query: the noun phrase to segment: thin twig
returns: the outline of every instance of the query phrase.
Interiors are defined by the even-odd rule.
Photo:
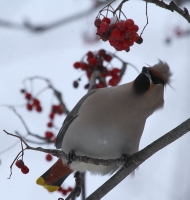
[[[146,1],[146,17],[147,21],[141,33],[140,34],[140,38],[143,33],[145,29],[148,24],[148,11],[147,13],[148,7],[148,3]]]
[[[67,108],[64,102],[63,103],[62,93],[56,89],[55,88],[52,83],[49,79],[41,76],[32,76],[34,77],[29,77],[27,78],[23,81],[24,83],[28,80],[32,81],[36,79],[42,80],[46,82],[48,86],[48,88],[52,89],[56,98],[57,98],[60,104],[61,104],[65,114],[68,115],[70,112]],[[44,91],[43,89],[42,91]]]

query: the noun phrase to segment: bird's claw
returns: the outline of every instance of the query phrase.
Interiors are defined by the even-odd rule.
[[[70,150],[67,156],[67,161],[68,159],[67,165],[70,165],[73,161],[74,160],[75,160],[76,155],[74,150]]]
[[[128,163],[130,156],[129,154],[123,154],[121,158],[121,161],[125,161],[125,165],[123,165],[127,168],[128,167]]]

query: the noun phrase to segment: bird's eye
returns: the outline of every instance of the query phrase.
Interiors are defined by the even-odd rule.
[[[161,84],[165,85],[165,82],[163,81],[164,80],[156,76],[150,71],[149,71],[152,81],[155,85],[157,84]]]
[[[165,84],[163,80],[162,79],[158,77],[154,77],[152,80],[154,84],[163,84],[164,85]]]

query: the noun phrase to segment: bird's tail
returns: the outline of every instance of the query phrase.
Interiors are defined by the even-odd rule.
[[[48,169],[43,175],[39,177],[36,181],[37,184],[42,186],[50,192],[53,192],[59,189],[59,188],[65,179],[73,172],[69,167],[70,166],[66,165],[63,164],[61,159],[58,159],[55,164]]]

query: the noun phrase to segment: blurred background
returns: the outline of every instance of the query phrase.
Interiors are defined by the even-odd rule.
[[[35,184],[36,179],[50,167],[56,161],[55,157],[52,162],[47,162],[44,153],[32,151],[25,151],[24,161],[30,169],[29,173],[25,175],[21,173],[19,169],[13,166],[13,173],[11,179],[7,179],[10,173],[10,166],[16,156],[21,149],[18,139],[6,135],[3,130],[13,133],[17,131],[25,137],[26,130],[17,115],[4,105],[15,106],[16,110],[23,118],[31,132],[43,136],[48,129],[46,125],[52,104],[58,103],[51,90],[44,91],[39,97],[43,109],[42,113],[30,112],[25,108],[26,101],[20,91],[23,87],[23,79],[34,76],[41,76],[50,80],[55,88],[61,92],[65,104],[70,111],[78,101],[88,91],[83,88],[88,81],[82,71],[74,69],[73,63],[80,60],[88,51],[96,51],[102,48],[114,53],[115,49],[106,42],[94,40],[95,31],[94,20],[101,8],[97,6],[96,1],[90,0],[72,0],[66,1],[40,0],[26,1],[22,0],[6,1],[0,0],[0,87],[0,127],[1,131],[0,148],[0,198],[9,200],[14,199],[24,200],[43,199],[56,200],[63,195],[58,192],[50,193]],[[154,65],[160,59],[168,63],[173,73],[171,85],[166,87],[165,94],[165,107],[152,115],[147,121],[140,145],[140,150],[190,117],[190,108],[189,104],[190,100],[189,90],[190,86],[189,70],[190,66],[190,27],[188,22],[178,14],[161,8],[153,4],[148,4],[148,17],[149,23],[142,36],[144,41],[141,45],[135,44],[128,53],[124,52],[117,52],[117,56],[121,57],[124,61],[132,63],[140,70],[145,64]],[[190,195],[190,134],[186,135],[157,153],[141,165],[137,171],[135,177],[128,177],[102,199],[119,199],[142,200],[152,199],[157,200],[188,200]],[[139,27],[139,34],[146,23],[146,3],[142,1],[129,1],[124,4],[122,9],[127,18],[132,18]],[[105,182],[109,177],[93,176],[87,172],[86,187],[88,195]],[[37,93],[47,85],[43,80],[35,80],[32,85],[32,90],[29,80],[24,83],[29,92]],[[129,65],[120,84],[132,81],[139,74]],[[66,114],[55,118],[55,124],[59,130]],[[73,174],[65,182],[63,186],[67,187],[74,186]],[[78,89],[73,88],[73,81],[78,78],[82,76]],[[186,1],[180,1],[180,7],[185,7],[190,10],[190,3]],[[45,24],[45,30],[37,29],[31,29],[35,26],[40,27]],[[52,144],[45,144],[43,148],[55,148]],[[120,1],[115,1],[112,6],[116,8]],[[53,133],[57,134],[58,130],[53,128]],[[41,146],[38,144],[30,144],[34,146]]]

